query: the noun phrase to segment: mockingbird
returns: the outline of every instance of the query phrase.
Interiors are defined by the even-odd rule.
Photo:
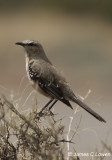
[[[53,106],[58,100],[62,102],[72,109],[73,109],[72,106],[69,101],[75,102],[77,104],[88,112],[100,121],[105,122],[106,122],[102,117],[90,108],[79,99],[76,97],[69,84],[65,79],[57,70],[53,65],[49,59],[48,59],[42,46],[38,41],[26,40],[25,41],[15,43],[18,45],[20,45],[25,48],[26,54],[26,69],[28,77],[33,87],[41,93],[45,95],[46,96],[50,97],[50,101],[42,108],[41,113],[45,108],[51,104],[52,104],[49,108],[50,110]]]

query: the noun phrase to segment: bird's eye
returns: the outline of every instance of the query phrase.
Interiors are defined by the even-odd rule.
[[[29,43],[28,46],[36,46],[36,44],[34,43]]]
[[[32,43],[28,44],[31,46],[34,46],[34,44]]]

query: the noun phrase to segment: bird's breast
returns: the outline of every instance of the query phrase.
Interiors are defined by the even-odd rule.
[[[26,55],[26,70],[29,81],[31,79],[29,73],[29,59]]]

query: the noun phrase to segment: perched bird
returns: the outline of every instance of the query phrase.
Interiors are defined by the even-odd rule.
[[[85,104],[78,98],[76,96],[72,90],[69,84],[63,76],[57,70],[53,65],[49,59],[48,59],[42,46],[38,41],[29,40],[25,40],[25,41],[15,43],[18,45],[20,45],[25,48],[26,54],[26,69],[28,77],[33,87],[41,93],[46,96],[50,97],[50,101],[42,108],[41,113],[48,105],[52,104],[49,108],[50,110],[53,106],[58,100],[62,102],[72,109],[73,109],[72,106],[69,101],[75,102],[77,104],[88,112],[100,121],[105,122],[106,122],[102,117]]]

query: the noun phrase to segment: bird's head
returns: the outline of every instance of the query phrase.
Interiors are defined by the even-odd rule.
[[[39,56],[45,53],[44,52],[42,45],[37,41],[31,40],[25,40],[21,42],[16,42],[16,45],[19,45],[25,48],[26,54],[27,52],[28,57],[32,57]]]

